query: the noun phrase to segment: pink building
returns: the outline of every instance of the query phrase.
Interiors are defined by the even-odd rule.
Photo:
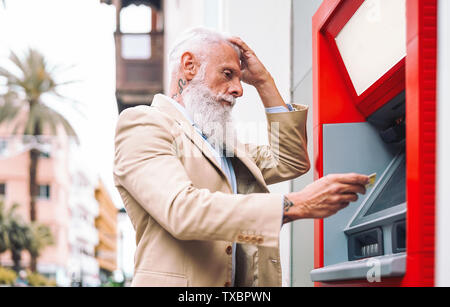
[[[50,227],[54,237],[55,244],[46,248],[39,257],[37,269],[40,273],[55,279],[59,285],[69,285],[74,274],[70,264],[76,262],[72,259],[74,254],[80,254],[79,244],[73,240],[74,227],[72,216],[79,216],[78,202],[70,199],[74,192],[73,185],[71,179],[74,172],[70,157],[71,146],[65,137],[45,137],[45,147],[40,146],[41,151],[46,152],[41,156],[38,167],[37,180],[39,187],[39,197],[36,204],[37,220]],[[29,221],[29,150],[32,144],[23,144],[21,137],[5,137],[0,135],[0,193],[3,193],[4,202],[8,208],[14,203],[20,204],[19,213],[25,220]],[[11,256],[8,252],[1,255],[0,262],[3,266],[12,266]],[[28,267],[30,258],[27,252],[23,252],[21,263],[22,267]],[[94,215],[93,222],[95,215],[97,202],[88,206],[94,207],[93,211],[86,214]],[[88,255],[79,257],[90,257],[95,259],[95,255],[89,255],[90,248],[86,248]],[[93,268],[95,276],[95,263],[88,265]],[[98,237],[91,242],[95,247]],[[98,235],[94,227],[91,232]],[[94,187],[91,194],[94,195]]]

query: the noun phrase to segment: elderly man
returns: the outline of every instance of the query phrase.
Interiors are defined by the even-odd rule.
[[[133,286],[281,286],[281,270],[279,252],[279,234],[283,223],[305,218],[325,218],[335,213],[357,199],[357,193],[364,193],[369,177],[356,174],[331,175],[316,181],[301,191],[284,195],[268,193],[267,185],[295,178],[307,172],[310,166],[306,146],[306,126],[307,106],[285,104],[270,74],[249,47],[239,38],[226,36],[211,30],[198,28],[188,31],[176,44],[169,56],[171,77],[170,96],[156,95],[151,107],[141,106],[124,111],[118,121],[115,143],[116,147],[114,175],[116,184],[135,229],[137,245]],[[255,87],[266,110],[269,127],[270,146],[243,145],[236,140],[231,119],[231,112],[237,98],[243,95],[242,81]]]

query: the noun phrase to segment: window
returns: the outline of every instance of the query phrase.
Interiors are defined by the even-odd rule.
[[[6,184],[4,183],[0,183],[0,197],[3,196],[7,195],[6,194]]]
[[[121,10],[120,15],[120,30],[123,34],[121,38],[121,55],[123,59],[138,60],[145,60],[151,58],[151,38],[149,34],[152,29],[152,9],[146,5],[141,5],[137,6],[133,4]]]
[[[38,197],[44,199],[50,199],[50,185],[39,185],[38,189],[39,189]]]
[[[124,34],[121,39],[122,54],[121,54],[124,59],[143,60],[151,58],[151,36],[144,34]]]
[[[120,31],[123,33],[147,33],[151,32],[152,28],[152,11],[151,7],[144,5],[140,5],[138,6],[133,4],[122,9],[120,13]]]

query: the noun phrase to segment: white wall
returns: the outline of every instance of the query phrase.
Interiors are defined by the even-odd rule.
[[[438,60],[438,103],[437,107],[438,127],[438,144],[437,148],[438,152],[437,167],[437,216],[436,277],[436,286],[450,286],[450,241],[448,237],[450,233],[450,194],[449,188],[450,184],[450,139],[447,135],[450,130],[450,94],[450,80],[450,1],[446,0],[440,0],[438,8],[439,15],[438,36],[439,51]]]
[[[293,56],[292,95],[295,102],[299,104],[309,105],[309,109],[307,126],[308,136],[308,150],[310,157],[312,167],[310,171],[293,182],[293,190],[298,191],[302,189],[307,185],[313,182],[314,178],[313,173],[314,162],[313,149],[313,94],[312,61],[312,17],[320,5],[323,0],[293,0]],[[291,286],[313,286],[310,277],[310,272],[314,266],[314,220],[300,220],[294,222],[292,226],[292,277]]]
[[[291,35],[290,28],[291,1],[257,0],[165,0],[165,16],[166,52],[170,47],[177,35],[185,29],[198,25],[203,25],[241,37],[256,53],[273,76],[284,99],[290,103],[290,70],[291,66],[290,57],[290,39]],[[239,135],[240,141],[262,144],[267,144],[266,121],[264,108],[255,89],[244,84],[244,96],[239,99],[234,111],[235,123],[240,127],[258,127],[254,129],[241,130]],[[290,226],[283,226],[281,244],[283,276],[283,285],[290,285]],[[286,182],[270,187],[272,192],[285,193],[290,192],[290,183]],[[165,89],[168,90],[168,76],[166,71],[165,81],[166,79]],[[282,205],[280,200],[280,211]]]
[[[164,8],[164,25],[165,47],[165,58],[166,62],[164,66],[164,85],[165,93],[168,93],[169,87],[169,78],[167,60],[168,53],[178,35],[188,28],[201,25],[204,25],[204,0],[165,0],[163,4]]]

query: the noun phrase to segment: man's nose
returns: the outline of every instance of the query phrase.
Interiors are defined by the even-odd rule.
[[[243,94],[243,89],[240,81],[239,80],[234,82],[233,83],[229,90],[230,94],[236,98],[241,97]]]

